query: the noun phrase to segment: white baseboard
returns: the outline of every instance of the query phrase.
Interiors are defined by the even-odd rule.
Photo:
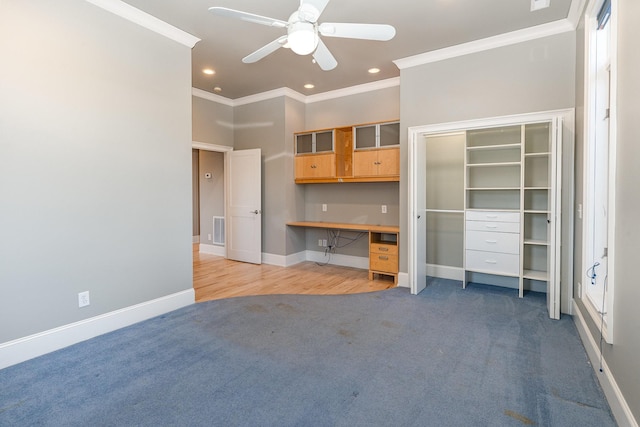
[[[410,288],[409,280],[409,276],[408,273],[403,272],[399,272],[398,275],[398,281],[397,286],[399,287]]]
[[[226,257],[226,248],[223,246],[204,244],[200,243],[199,246],[199,250],[201,253],[205,253],[210,254]]]
[[[460,281],[464,280],[464,270],[461,268],[430,264],[426,264],[426,272],[427,276],[429,276]]]
[[[183,291],[121,309],[87,319],[0,344],[0,369],[5,368],[77,343],[136,323],[195,303],[195,293],[193,289]]]
[[[325,256],[325,252],[306,250],[306,260],[321,263],[326,263],[328,260],[330,265],[335,265],[369,270],[369,257],[363,257],[338,254],[331,254],[331,256]]]
[[[283,267],[287,267],[306,261],[306,254],[305,250],[300,252],[284,256],[280,255],[266,253],[262,253],[262,263],[272,265]]]
[[[194,235],[196,236],[192,236],[192,243],[196,244],[200,243],[200,236],[198,235]]]
[[[619,426],[639,427],[638,421],[634,417],[618,385],[605,360],[602,361],[602,372],[599,371],[600,362],[599,353],[599,347],[589,330],[588,326],[580,309],[573,299],[573,318],[584,346],[586,350],[592,366],[601,385],[616,420]]]

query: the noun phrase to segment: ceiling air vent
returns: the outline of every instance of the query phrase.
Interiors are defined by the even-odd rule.
[[[542,9],[546,8],[550,6],[550,1],[552,0],[531,0],[531,11],[539,10]]]

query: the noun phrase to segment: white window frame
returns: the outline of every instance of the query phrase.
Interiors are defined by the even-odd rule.
[[[617,56],[617,0],[611,0],[611,15],[608,23],[611,33],[610,46],[610,81],[609,146],[608,177],[608,212],[607,239],[608,251],[607,262],[606,299],[603,313],[596,307],[587,294],[590,283],[586,272],[593,264],[592,243],[593,217],[590,207],[594,205],[593,178],[594,150],[596,135],[595,111],[596,105],[596,30],[597,15],[605,0],[590,0],[585,13],[585,49],[584,92],[585,106],[584,133],[583,194],[584,212],[582,226],[583,241],[582,254],[582,265],[584,270],[579,279],[582,283],[578,296],[606,342],[613,343],[614,331],[613,312],[614,304],[615,270],[615,187],[616,165],[616,128]],[[606,273],[598,270],[598,274]]]

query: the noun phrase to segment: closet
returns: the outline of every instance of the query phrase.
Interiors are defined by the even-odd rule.
[[[410,242],[410,253],[417,257],[423,257],[426,263],[423,270],[421,258],[409,263],[413,274],[456,279],[465,287],[474,282],[515,288],[521,298],[530,291],[547,293],[550,317],[559,318],[560,277],[562,116],[550,113],[526,115],[425,127],[427,131],[413,130],[414,141],[410,145],[410,205],[411,213],[409,229],[418,235],[415,243]],[[418,247],[424,243],[424,252]]]

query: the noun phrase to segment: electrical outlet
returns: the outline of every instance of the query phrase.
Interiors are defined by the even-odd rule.
[[[387,213],[387,205],[382,205],[381,208],[381,213]]]
[[[318,246],[323,246],[322,242],[323,243],[322,239],[319,239],[318,242]]]
[[[322,204],[322,210],[323,212],[327,212],[327,204]]]
[[[322,245],[323,247],[327,247],[327,240],[325,239],[322,240]]]
[[[91,305],[90,304],[90,300],[89,291],[86,291],[78,293],[78,307],[80,308]]]
[[[210,234],[208,234],[208,241],[211,241],[212,239],[212,235]]]

